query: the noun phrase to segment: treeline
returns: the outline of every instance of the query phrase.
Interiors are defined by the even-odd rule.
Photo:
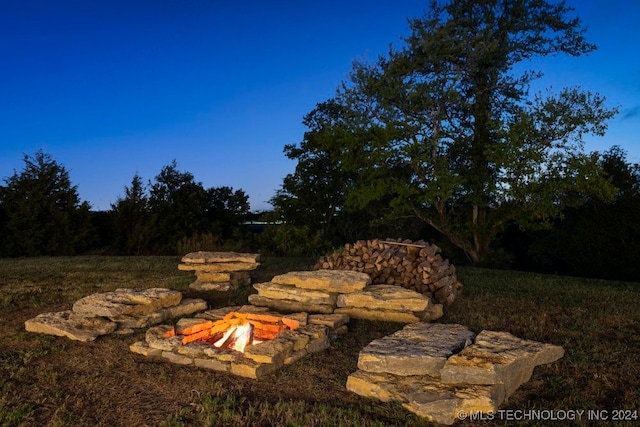
[[[88,203],[80,200],[76,186],[71,183],[68,171],[48,154],[40,151],[31,156],[25,154],[23,170],[5,179],[5,185],[0,187],[0,256],[9,257],[96,253],[130,255],[145,255],[149,254],[168,255],[181,254],[194,249],[212,249],[232,240],[241,245],[248,232],[240,226],[250,212],[248,197],[243,191],[224,186],[206,188],[189,172],[180,171],[175,161],[162,168],[154,180],[146,183],[137,173],[109,211],[94,212]]]
[[[457,264],[469,263],[468,257],[435,230],[416,218],[395,216],[391,207],[383,203],[363,209],[348,208],[344,193],[333,187],[305,185],[306,193],[298,186],[296,198],[284,190],[296,174],[286,177],[282,188],[272,199],[274,211],[260,214],[251,213],[247,195],[243,191],[225,187],[204,188],[191,173],[179,170],[175,161],[162,168],[154,180],[146,183],[137,173],[109,211],[91,211],[89,203],[81,201],[65,167],[43,152],[25,157],[23,170],[4,180],[5,185],[0,187],[0,257],[73,255],[84,254],[134,255],[179,255],[196,250],[248,250],[276,256],[320,256],[351,242],[380,237],[429,240],[441,247],[447,257]],[[599,155],[598,165],[617,191],[613,199],[605,201],[595,197],[585,199],[581,205],[566,207],[558,218],[543,227],[524,229],[514,223],[493,243],[490,255],[481,265],[490,267],[636,281],[640,278],[640,223],[636,220],[640,207],[640,164],[627,162],[625,150],[615,147]]]

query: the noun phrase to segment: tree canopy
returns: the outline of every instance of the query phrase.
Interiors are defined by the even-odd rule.
[[[445,3],[433,1],[424,17],[410,20],[411,32],[400,49],[392,49],[373,64],[355,63],[349,81],[342,85],[333,99],[320,104],[305,120],[310,129],[300,147],[287,147],[288,154],[305,166],[286,178],[284,190],[292,182],[301,182],[311,170],[324,172],[343,182],[345,209],[379,208],[382,200],[400,216],[412,215],[440,232],[477,264],[485,259],[498,235],[515,222],[521,227],[542,226],[561,214],[564,207],[583,203],[587,194],[610,199],[615,191],[602,172],[597,155],[585,153],[583,137],[587,134],[604,135],[607,120],[615,115],[616,109],[605,106],[605,97],[574,87],[530,95],[529,84],[542,74],[533,70],[518,73],[516,67],[538,57],[560,54],[578,56],[596,49],[584,39],[584,28],[564,2],[552,3],[542,0],[458,0]],[[333,179],[315,178],[306,185],[317,183],[319,195],[340,185]],[[320,164],[331,158],[330,167]]]
[[[117,251],[130,254],[155,253],[172,254],[176,252],[178,242],[184,239],[197,239],[201,235],[209,235],[221,240],[231,237],[243,218],[249,211],[248,197],[243,190],[234,190],[228,186],[206,188],[189,172],[179,170],[176,160],[163,167],[152,182],[145,186],[140,176],[135,173],[130,186],[125,187],[125,196],[119,198],[113,206],[115,234],[117,238],[115,244]]]
[[[10,256],[25,256],[74,254],[90,245],[91,230],[89,213],[90,205],[86,202],[81,202],[76,187],[71,184],[68,172],[64,166],[59,164],[48,154],[38,150],[33,156],[24,155],[24,168],[20,173],[16,172],[5,180],[6,187],[0,186],[0,208],[2,220],[0,224],[2,231],[0,250]]]

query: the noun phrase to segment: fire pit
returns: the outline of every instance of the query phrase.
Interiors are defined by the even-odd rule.
[[[182,327],[175,328],[165,333],[165,339],[181,334],[183,346],[192,342],[205,342],[222,349],[229,349],[244,353],[247,346],[254,345],[273,339],[280,333],[286,330],[295,330],[300,327],[300,322],[294,319],[266,314],[229,312],[222,320],[202,322],[199,318],[193,326],[185,326],[192,322],[183,322]]]
[[[297,313],[285,315],[272,311],[255,312],[258,308],[250,306],[243,306],[208,311],[196,318],[182,318],[175,326],[163,325],[152,327],[146,333],[145,340],[134,343],[130,347],[131,351],[150,357],[160,357],[175,363],[211,369],[250,378],[259,379],[274,372],[281,367],[295,362],[310,353],[322,351],[329,347],[329,335],[335,335],[349,321],[348,316],[336,314],[323,315],[317,314]]]

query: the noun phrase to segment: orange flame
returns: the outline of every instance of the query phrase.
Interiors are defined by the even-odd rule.
[[[259,343],[265,340],[272,339],[279,333],[286,329],[294,330],[300,326],[299,322],[293,319],[266,314],[230,312],[220,321],[207,321],[188,327],[169,331],[165,334],[165,338],[177,335],[182,335],[182,344],[198,341],[207,341],[219,348],[228,348],[241,352],[245,351],[246,346]]]

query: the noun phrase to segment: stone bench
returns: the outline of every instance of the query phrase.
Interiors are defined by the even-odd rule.
[[[461,413],[495,413],[499,406],[521,385],[529,380],[536,366],[556,361],[564,355],[564,349],[559,346],[520,339],[506,332],[482,331],[477,336],[464,326],[455,324],[438,324],[421,322],[410,324],[393,334],[373,341],[359,353],[358,370],[349,376],[346,385],[348,390],[360,395],[384,401],[399,401],[408,410],[433,422],[450,425],[456,421]]]
[[[371,285],[371,280],[368,274],[360,272],[343,270],[316,270],[291,272],[276,276],[270,282],[253,284],[258,293],[249,296],[249,302],[253,305],[279,310],[329,314],[334,313],[345,314],[352,318],[409,323],[439,319],[443,314],[442,304],[434,304],[429,297],[414,291],[395,285]]]
[[[75,302],[71,310],[41,314],[25,322],[26,331],[67,337],[74,340],[85,341],[93,341],[99,336],[114,333],[131,333],[136,328],[145,328],[172,319],[195,313],[207,309],[207,303],[200,299],[183,299],[181,292],[164,288],[154,288],[139,290],[124,288],[109,292],[93,294],[82,298]]]

